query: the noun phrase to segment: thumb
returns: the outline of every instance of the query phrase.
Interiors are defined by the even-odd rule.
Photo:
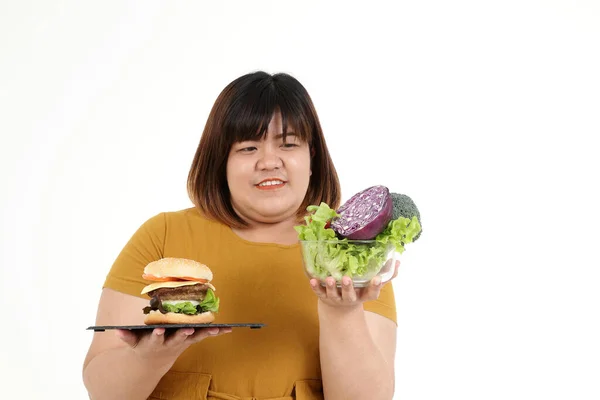
[[[116,336],[120,338],[123,342],[127,343],[130,347],[134,347],[138,344],[138,339],[137,335],[130,330],[121,329],[117,329],[115,332]]]

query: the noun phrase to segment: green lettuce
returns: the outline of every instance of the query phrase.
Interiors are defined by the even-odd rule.
[[[191,315],[208,311],[214,312],[218,312],[219,306],[219,299],[215,295],[212,289],[208,288],[206,296],[197,306],[189,302],[183,302],[175,304],[171,304],[165,303],[162,304],[163,308],[168,312],[179,313]]]
[[[404,244],[411,243],[421,230],[420,224],[416,216],[414,216],[410,219],[404,217],[400,217],[394,220],[390,221],[385,230],[376,236],[376,241],[383,244],[387,243],[391,243],[395,245],[396,249],[400,254],[404,252]]]
[[[207,292],[206,296],[198,306],[201,310],[200,312],[204,312],[209,311],[214,312],[218,312],[219,306],[219,298],[216,297],[212,289],[209,288]]]
[[[409,219],[403,217],[390,221],[384,230],[375,239],[374,244],[351,241],[345,238],[338,238],[334,230],[328,227],[328,223],[339,214],[323,202],[318,206],[312,205],[306,208],[310,214],[304,218],[305,225],[294,226],[302,243],[302,249],[304,264],[309,274],[320,279],[331,276],[339,281],[344,276],[361,277],[365,279],[370,279],[378,273],[391,251],[403,252],[405,244],[412,242],[421,229],[420,225],[416,217]]]
[[[326,224],[333,218],[339,216],[339,215],[336,211],[331,209],[326,203],[322,202],[319,206],[313,205],[308,206],[306,210],[313,214],[304,217],[306,225],[294,226],[295,230],[298,232],[300,240],[331,240],[336,239],[336,234],[334,230],[330,228],[326,228]]]
[[[194,305],[190,302],[181,302],[183,303],[171,304],[163,303],[163,307],[167,312],[180,313],[192,315],[197,313],[197,310],[195,305]]]

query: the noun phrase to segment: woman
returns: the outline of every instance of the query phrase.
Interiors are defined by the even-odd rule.
[[[120,330],[117,334],[95,333],[84,365],[83,380],[92,399],[328,399],[391,399],[393,395],[396,330],[395,302],[391,285],[382,285],[376,277],[367,289],[354,289],[346,276],[341,290],[330,281],[324,289],[304,274],[295,225],[300,224],[308,205],[324,202],[337,209],[340,202],[339,182],[325,142],[317,114],[305,88],[290,75],[258,72],[242,76],[229,84],[217,98],[200,141],[188,178],[188,190],[195,207],[179,211],[160,213],[144,222],[118,256],[105,281],[97,313],[97,325],[142,324],[148,297],[139,293],[148,282],[143,280],[142,271],[148,263],[166,257],[188,258],[209,265],[221,304],[216,323],[259,322],[268,325],[262,329],[181,329],[168,338],[160,328],[142,335]]]

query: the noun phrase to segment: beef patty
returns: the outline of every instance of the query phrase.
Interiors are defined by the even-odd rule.
[[[174,288],[162,288],[156,289],[147,293],[151,297],[157,297],[161,300],[194,300],[201,301],[206,297],[206,293],[209,288],[206,284],[197,284],[195,285],[191,285]]]

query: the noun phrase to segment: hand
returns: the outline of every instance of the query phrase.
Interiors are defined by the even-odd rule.
[[[142,331],[142,333],[135,333],[129,330],[117,330],[116,335],[127,344],[143,361],[148,362],[155,363],[155,365],[171,365],[177,358],[184,351],[191,345],[211,336],[218,336],[232,331],[232,328],[213,328],[209,327],[200,329],[188,328],[181,328],[168,335],[165,334],[165,328],[156,328],[151,331]]]
[[[350,277],[344,276],[342,279],[342,285],[341,289],[336,286],[336,280],[332,277],[327,277],[325,281],[327,287],[322,287],[317,279],[311,279],[310,282],[312,289],[319,298],[321,302],[330,306],[339,307],[355,307],[367,301],[376,300],[379,296],[380,291],[383,286],[389,282],[389,281],[382,285],[380,276],[374,277],[366,288],[354,288]],[[400,261],[396,261],[394,274],[390,280],[397,277]]]

